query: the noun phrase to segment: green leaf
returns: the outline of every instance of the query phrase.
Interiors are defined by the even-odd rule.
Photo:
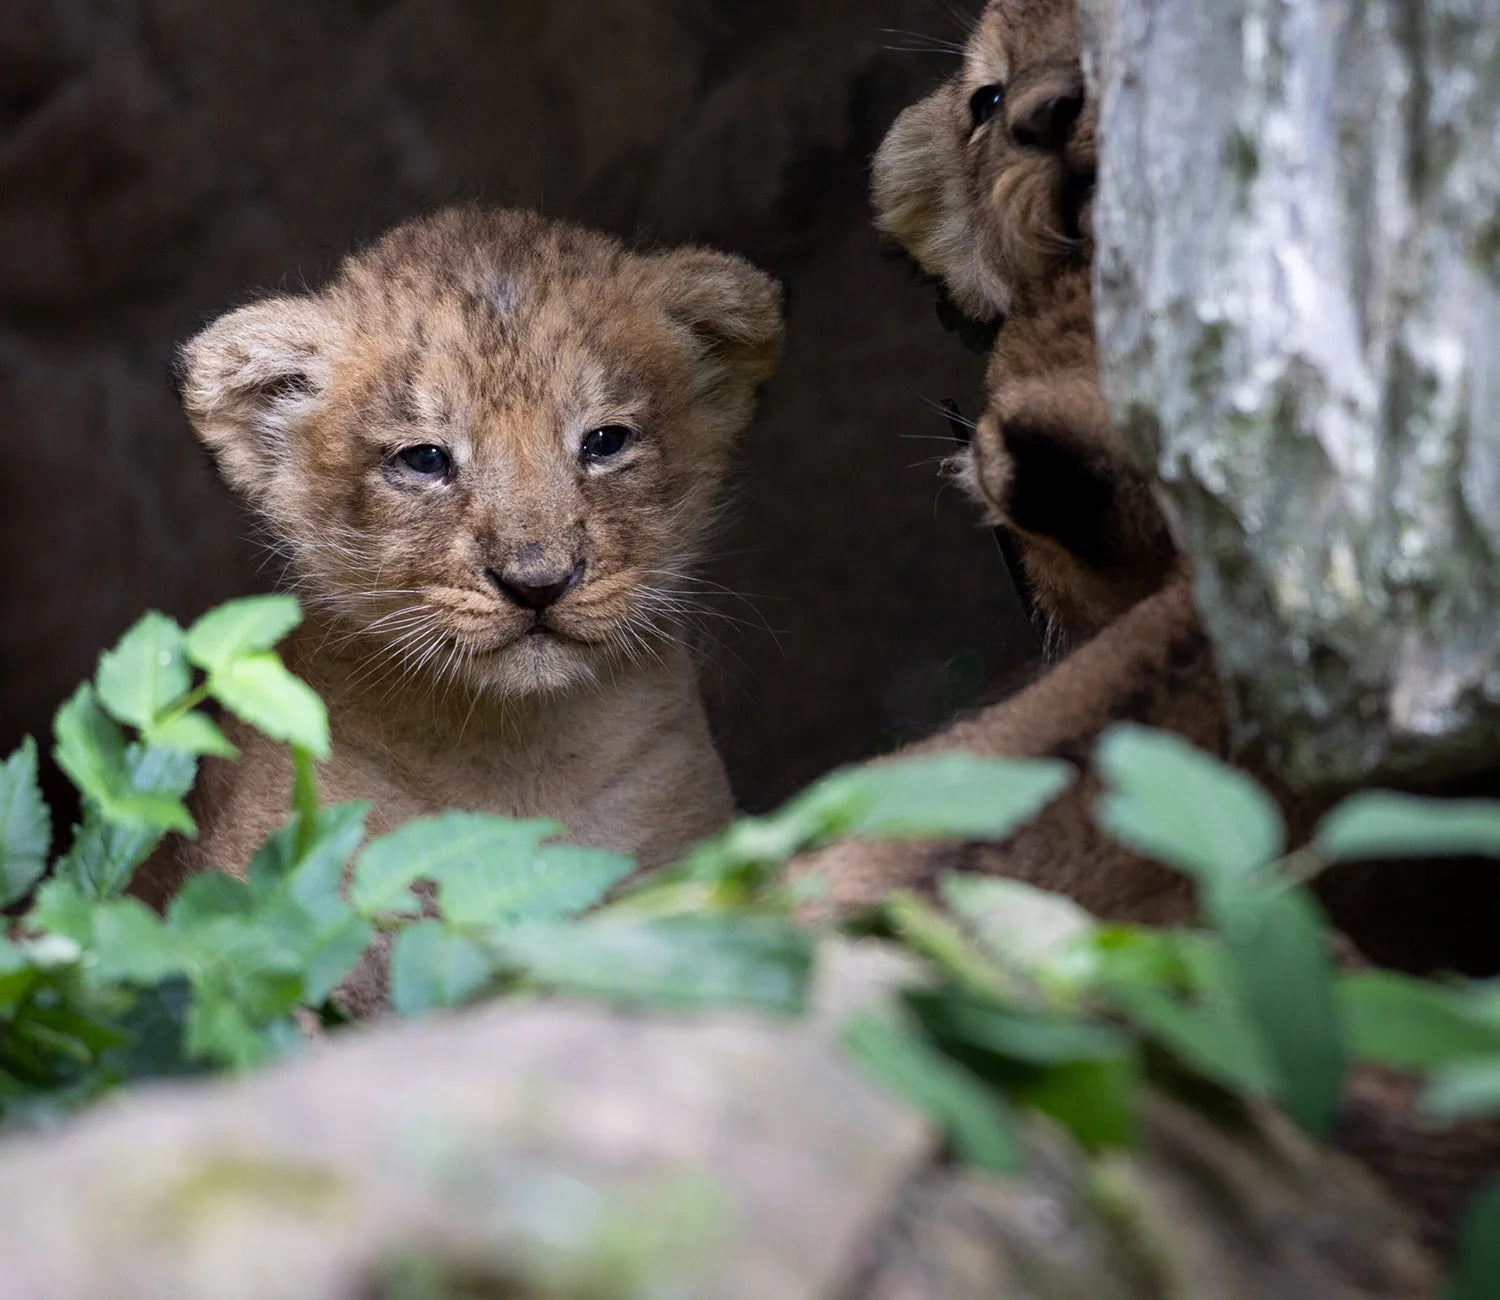
[[[601,901],[612,886],[630,874],[635,865],[631,858],[603,850],[567,844],[542,844],[526,855],[498,861],[478,856],[448,861],[434,873],[441,910],[450,923],[461,925],[484,925],[506,920],[549,920],[574,916]]]
[[[675,1008],[735,1005],[790,1015],[804,1008],[812,965],[812,943],[804,933],[777,917],[670,916],[644,921],[606,916],[570,924],[532,922],[495,932],[492,943],[504,960],[548,987],[616,1000]]]
[[[58,711],[54,719],[55,757],[58,764],[84,796],[105,807],[128,789],[124,732],[102,709],[92,686],[86,682],[81,684]]]
[[[451,812],[436,817],[417,819],[370,843],[360,857],[350,887],[350,901],[365,915],[388,913],[413,915],[420,907],[410,888],[418,879],[438,880],[448,873],[460,874],[465,863],[486,864],[498,874],[520,863],[522,873],[543,840],[564,830],[560,822],[544,821],[521,821],[487,814]]]
[[[174,831],[189,836],[196,835],[196,823],[182,801],[167,795],[151,793],[121,795],[100,808],[111,821],[125,825],[148,828],[163,832]]]
[[[1263,1041],[1279,1082],[1278,1095],[1287,1113],[1314,1137],[1327,1134],[1341,1097],[1345,1064],[1344,1035],[1326,926],[1310,896],[1302,891],[1268,891],[1210,890],[1208,907],[1223,938],[1230,982]]]
[[[1467,1207],[1459,1234],[1455,1257],[1456,1263],[1446,1295],[1446,1300],[1491,1300],[1500,1295],[1500,1179],[1492,1179]]]
[[[1388,858],[1454,855],[1476,855],[1500,857],[1500,800],[1439,800],[1385,791],[1369,791],[1346,798],[1321,820],[1312,843],[1319,855],[1331,862]]]
[[[191,676],[185,656],[185,637],[180,627],[171,619],[155,611],[147,613],[130,629],[116,647],[101,658],[96,679],[99,698],[115,720],[143,729],[149,728],[155,719],[189,691]]]
[[[1051,760],[986,759],[964,754],[944,754],[850,768],[831,774],[790,803],[776,819],[808,828],[815,841],[843,836],[900,839],[923,838],[1002,839],[1033,818],[1075,780],[1076,773],[1069,764]]]
[[[341,890],[345,868],[365,835],[365,822],[372,806],[369,802],[353,802],[318,809],[310,838],[302,835],[303,818],[295,816],[287,826],[270,836],[250,864],[247,878],[252,889],[262,897],[284,884],[297,904],[315,916],[328,916],[331,909],[342,910]]]
[[[890,1088],[929,1116],[946,1133],[961,1156],[972,1164],[998,1174],[1012,1174],[1020,1167],[1020,1150],[1000,1098],[980,1080],[897,1021],[880,1013],[864,1012],[853,1018],[843,1033],[847,1049]]]
[[[332,992],[354,969],[375,938],[375,928],[362,917],[350,912],[318,930],[301,952],[303,963],[303,998],[307,1004],[316,1006],[326,1000]]]
[[[437,1007],[451,1007],[464,1002],[484,986],[491,974],[493,962],[485,947],[477,941],[449,932],[440,921],[427,920],[408,927],[397,936],[391,962],[391,999],[396,1012],[406,1015],[417,1015]]]
[[[186,633],[186,650],[191,661],[212,674],[240,659],[270,649],[301,622],[301,612],[295,599],[286,595],[263,595],[229,602],[202,616]]]
[[[1109,788],[1096,805],[1095,816],[1101,826],[1126,846],[1202,880],[1244,877],[1280,857],[1284,843],[1284,827],[1276,803],[1251,778],[1170,734],[1128,724],[1117,724],[1105,730],[1096,754],[1096,767]]]
[[[919,991],[908,994],[905,1002],[930,1038],[941,1044],[960,1044],[990,1056],[1031,1065],[1052,1065],[1072,1062],[1118,1060],[1129,1054],[1129,1042],[1114,1028],[1046,1013],[1014,1010],[968,994],[947,990],[934,992]]]
[[[1474,1015],[1468,991],[1385,971],[1366,971],[1345,976],[1340,983],[1340,997],[1349,1030],[1351,1054],[1360,1059],[1379,1062],[1396,1068],[1426,1071],[1485,1054],[1500,1056],[1500,1026]]]
[[[1113,991],[1120,1011],[1140,1029],[1186,1065],[1233,1092],[1267,1098],[1277,1090],[1277,1077],[1269,1062],[1266,1047],[1238,1005],[1218,998],[1196,1003],[1180,1000],[1162,989],[1134,985]]]
[[[1099,927],[1092,915],[1070,899],[1014,880],[970,874],[945,873],[938,881],[941,898],[977,940],[986,953],[1009,968],[1034,976],[1075,976],[1078,972],[1080,951],[1096,934]]]
[[[195,875],[177,892],[167,910],[166,924],[169,929],[184,934],[210,921],[226,916],[249,917],[255,915],[257,900],[248,883],[219,872],[209,871]]]
[[[95,901],[72,879],[54,876],[39,887],[27,917],[28,925],[50,933],[65,936],[84,948],[92,947],[95,918]]]
[[[25,896],[44,872],[51,841],[50,815],[37,782],[37,753],[34,741],[28,735],[0,768],[0,907],[7,906]]]
[[[1441,1123],[1454,1123],[1500,1115],[1500,1056],[1491,1056],[1449,1066],[1433,1073],[1417,1107],[1421,1115]]]
[[[96,805],[86,805],[81,825],[76,826],[68,853],[58,863],[54,874],[58,878],[75,883],[92,897],[101,899],[117,896],[128,886],[137,866],[146,859],[163,837],[164,831],[157,826],[136,824],[126,825],[109,822]]]
[[[240,752],[228,740],[214,721],[205,714],[195,711],[190,711],[171,718],[161,726],[149,728],[146,732],[146,739],[154,746],[193,755],[205,755],[229,759],[236,759]]]
[[[1048,1115],[1064,1126],[1090,1150],[1133,1147],[1137,1133],[1136,1101],[1140,1084],[1138,1067],[1130,1054],[1122,1054],[1110,1058],[1061,1062],[1040,1072],[1036,1077],[1015,1087],[1014,1100]]]
[[[88,970],[91,981],[97,984],[120,982],[149,986],[182,972],[186,960],[181,945],[153,911],[135,899],[120,899],[95,905],[93,941]]]
[[[209,674],[208,687],[215,698],[226,708],[271,738],[296,744],[320,759],[328,757],[330,746],[326,709],[318,695],[286,669],[274,652],[262,652],[230,660]]]

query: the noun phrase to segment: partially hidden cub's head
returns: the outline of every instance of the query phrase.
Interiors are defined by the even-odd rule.
[[[942,279],[960,310],[977,321],[994,321],[1006,315],[1062,261],[1088,261],[1092,194],[1096,169],[1095,110],[1083,78],[1073,0],[989,0],[968,39],[959,70],[897,120],[880,147],[874,166],[874,195],[878,228],[902,244],[924,270]]]
[[[1147,477],[1113,427],[1100,385],[1089,278],[1096,110],[1084,83],[1073,0],[989,0],[968,40],[960,69],[932,94],[900,115],[874,161],[874,197],[879,228],[900,242],[925,271],[940,278],[955,304],[973,320],[998,325],[987,374],[988,405],[959,461],[960,476],[994,522],[1014,531],[1039,609],[1063,642],[1090,636],[1163,583],[1177,554]]]
[[[461,207],[403,224],[345,262],[328,285],[316,293],[271,297],[233,311],[187,342],[178,361],[185,410],[229,483],[260,514],[312,608],[367,648],[483,688],[523,695],[582,683],[665,644],[683,571],[699,557],[734,437],[750,419],[756,387],[776,368],[782,330],[779,286],[740,258],[699,248],[636,254],[609,237],[521,212]]]

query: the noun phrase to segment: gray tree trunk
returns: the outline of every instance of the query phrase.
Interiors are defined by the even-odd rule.
[[[1490,0],[1081,0],[1101,101],[1102,158],[1096,212],[1096,295],[1107,391],[1134,446],[1158,466],[1173,525],[1195,562],[1199,604],[1247,733],[1258,733],[1287,777],[1304,784],[1471,768],[1500,760],[1500,1]]]

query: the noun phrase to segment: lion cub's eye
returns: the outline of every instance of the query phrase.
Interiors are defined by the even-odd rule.
[[[999,82],[982,86],[973,93],[969,102],[971,118],[971,129],[975,130],[989,122],[999,109],[1004,100],[1004,87]]]
[[[404,449],[398,453],[397,458],[401,463],[414,472],[425,477],[437,477],[447,473],[451,464],[450,458],[444,450],[434,445],[421,445]]]
[[[595,429],[585,435],[581,448],[581,455],[585,461],[598,461],[608,459],[620,454],[635,436],[635,431],[625,426],[613,425]]]

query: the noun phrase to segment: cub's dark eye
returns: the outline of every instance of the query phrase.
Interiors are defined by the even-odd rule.
[[[427,477],[437,477],[447,473],[451,464],[450,456],[441,448],[433,445],[422,445],[404,449],[398,453],[397,458],[402,464],[414,472]]]
[[[979,87],[972,95],[969,102],[971,117],[971,129],[976,130],[991,120],[1004,101],[1004,87],[998,82]]]
[[[595,461],[608,459],[617,455],[631,442],[635,435],[633,430],[625,426],[613,425],[593,430],[583,438],[581,453],[585,460]]]

